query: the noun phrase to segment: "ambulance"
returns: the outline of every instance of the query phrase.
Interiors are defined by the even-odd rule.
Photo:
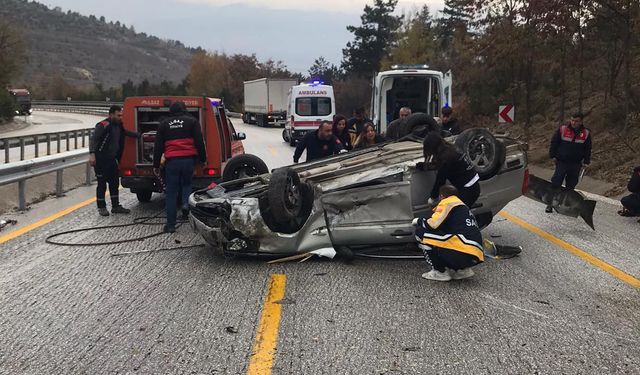
[[[335,114],[335,100],[333,87],[329,85],[325,85],[320,81],[314,81],[310,83],[305,83],[291,87],[288,97],[287,120],[282,135],[285,142],[289,142],[290,146],[295,146],[297,141],[301,140],[307,132],[316,130],[322,121],[332,121]]]

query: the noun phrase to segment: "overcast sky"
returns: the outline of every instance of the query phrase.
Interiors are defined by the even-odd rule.
[[[50,7],[59,6],[65,10],[73,10],[85,15],[105,16],[108,20],[119,21],[135,27],[136,31],[151,34],[162,38],[175,39],[194,47],[200,46],[208,50],[232,53],[256,54],[261,61],[270,58],[283,61],[293,71],[306,72],[316,58],[322,56],[338,66],[342,58],[342,49],[353,37],[346,29],[346,25],[360,25],[360,17],[365,4],[372,4],[373,0],[158,0],[151,1],[145,0],[39,0]],[[426,3],[435,15],[444,8],[444,0],[399,0],[398,13],[416,10]]]

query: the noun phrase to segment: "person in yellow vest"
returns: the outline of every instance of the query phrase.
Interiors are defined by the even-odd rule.
[[[416,227],[416,238],[418,245],[423,251],[426,261],[432,266],[432,270],[421,275],[426,279],[438,281],[448,281],[468,278],[474,275],[472,267],[484,261],[484,257],[481,233],[475,218],[468,207],[457,197],[458,191],[454,186],[446,184],[439,189],[440,201],[429,218],[417,218],[413,220]]]

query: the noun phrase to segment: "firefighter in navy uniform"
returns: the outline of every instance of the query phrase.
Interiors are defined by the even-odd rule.
[[[573,190],[579,182],[580,174],[582,168],[589,165],[591,161],[592,140],[590,130],[583,126],[583,115],[580,113],[576,113],[572,117],[569,123],[561,125],[552,137],[549,153],[551,159],[555,162],[556,166],[551,182],[554,188],[560,188],[565,181],[565,188]],[[547,206],[546,212],[550,214],[553,210],[552,206]]]
[[[294,163],[298,163],[301,156],[305,149],[307,154],[306,159],[307,162],[341,153],[346,151],[340,139],[333,134],[332,123],[326,120],[321,122],[317,130],[306,134],[297,146],[293,156]]]
[[[162,156],[164,153],[165,163],[165,169],[166,195],[165,199],[167,219],[164,231],[168,233],[174,233],[177,219],[177,191],[181,189],[182,217],[186,218],[188,211],[188,198],[192,191],[192,179],[195,162],[199,161],[204,164],[206,160],[206,152],[200,122],[188,113],[185,103],[181,101],[176,101],[171,105],[169,117],[160,123],[156,136],[154,150],[154,172],[158,175]]]
[[[440,189],[440,201],[434,209],[430,218],[416,218],[413,223],[416,227],[416,238],[419,247],[423,250],[426,261],[432,266],[432,270],[421,276],[426,279],[438,281],[448,281],[468,278],[474,275],[472,267],[484,261],[484,256],[482,244],[482,235],[475,219],[469,208],[457,197],[458,191],[453,185],[443,185]]]
[[[140,134],[124,129],[122,121],[122,108],[117,105],[112,105],[109,110],[109,117],[96,125],[94,133],[90,141],[90,163],[94,168],[97,180],[96,197],[99,214],[103,216],[109,216],[109,212],[106,207],[105,195],[108,184],[112,208],[111,213],[120,213],[127,214],[131,211],[121,206],[119,202],[119,177],[118,164],[122,156],[126,136],[139,138]]]

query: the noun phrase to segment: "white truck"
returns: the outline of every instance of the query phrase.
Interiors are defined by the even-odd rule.
[[[371,116],[378,132],[385,133],[388,125],[399,116],[399,110],[403,107],[410,107],[413,113],[422,112],[438,118],[442,107],[452,105],[451,96],[452,78],[451,70],[445,73],[433,70],[429,70],[427,65],[393,65],[392,70],[379,72],[373,80]]]
[[[288,94],[291,87],[298,84],[298,79],[283,79],[263,78],[244,82],[244,105],[243,122],[264,127],[272,125],[284,127],[286,120],[286,116],[288,101]]]

